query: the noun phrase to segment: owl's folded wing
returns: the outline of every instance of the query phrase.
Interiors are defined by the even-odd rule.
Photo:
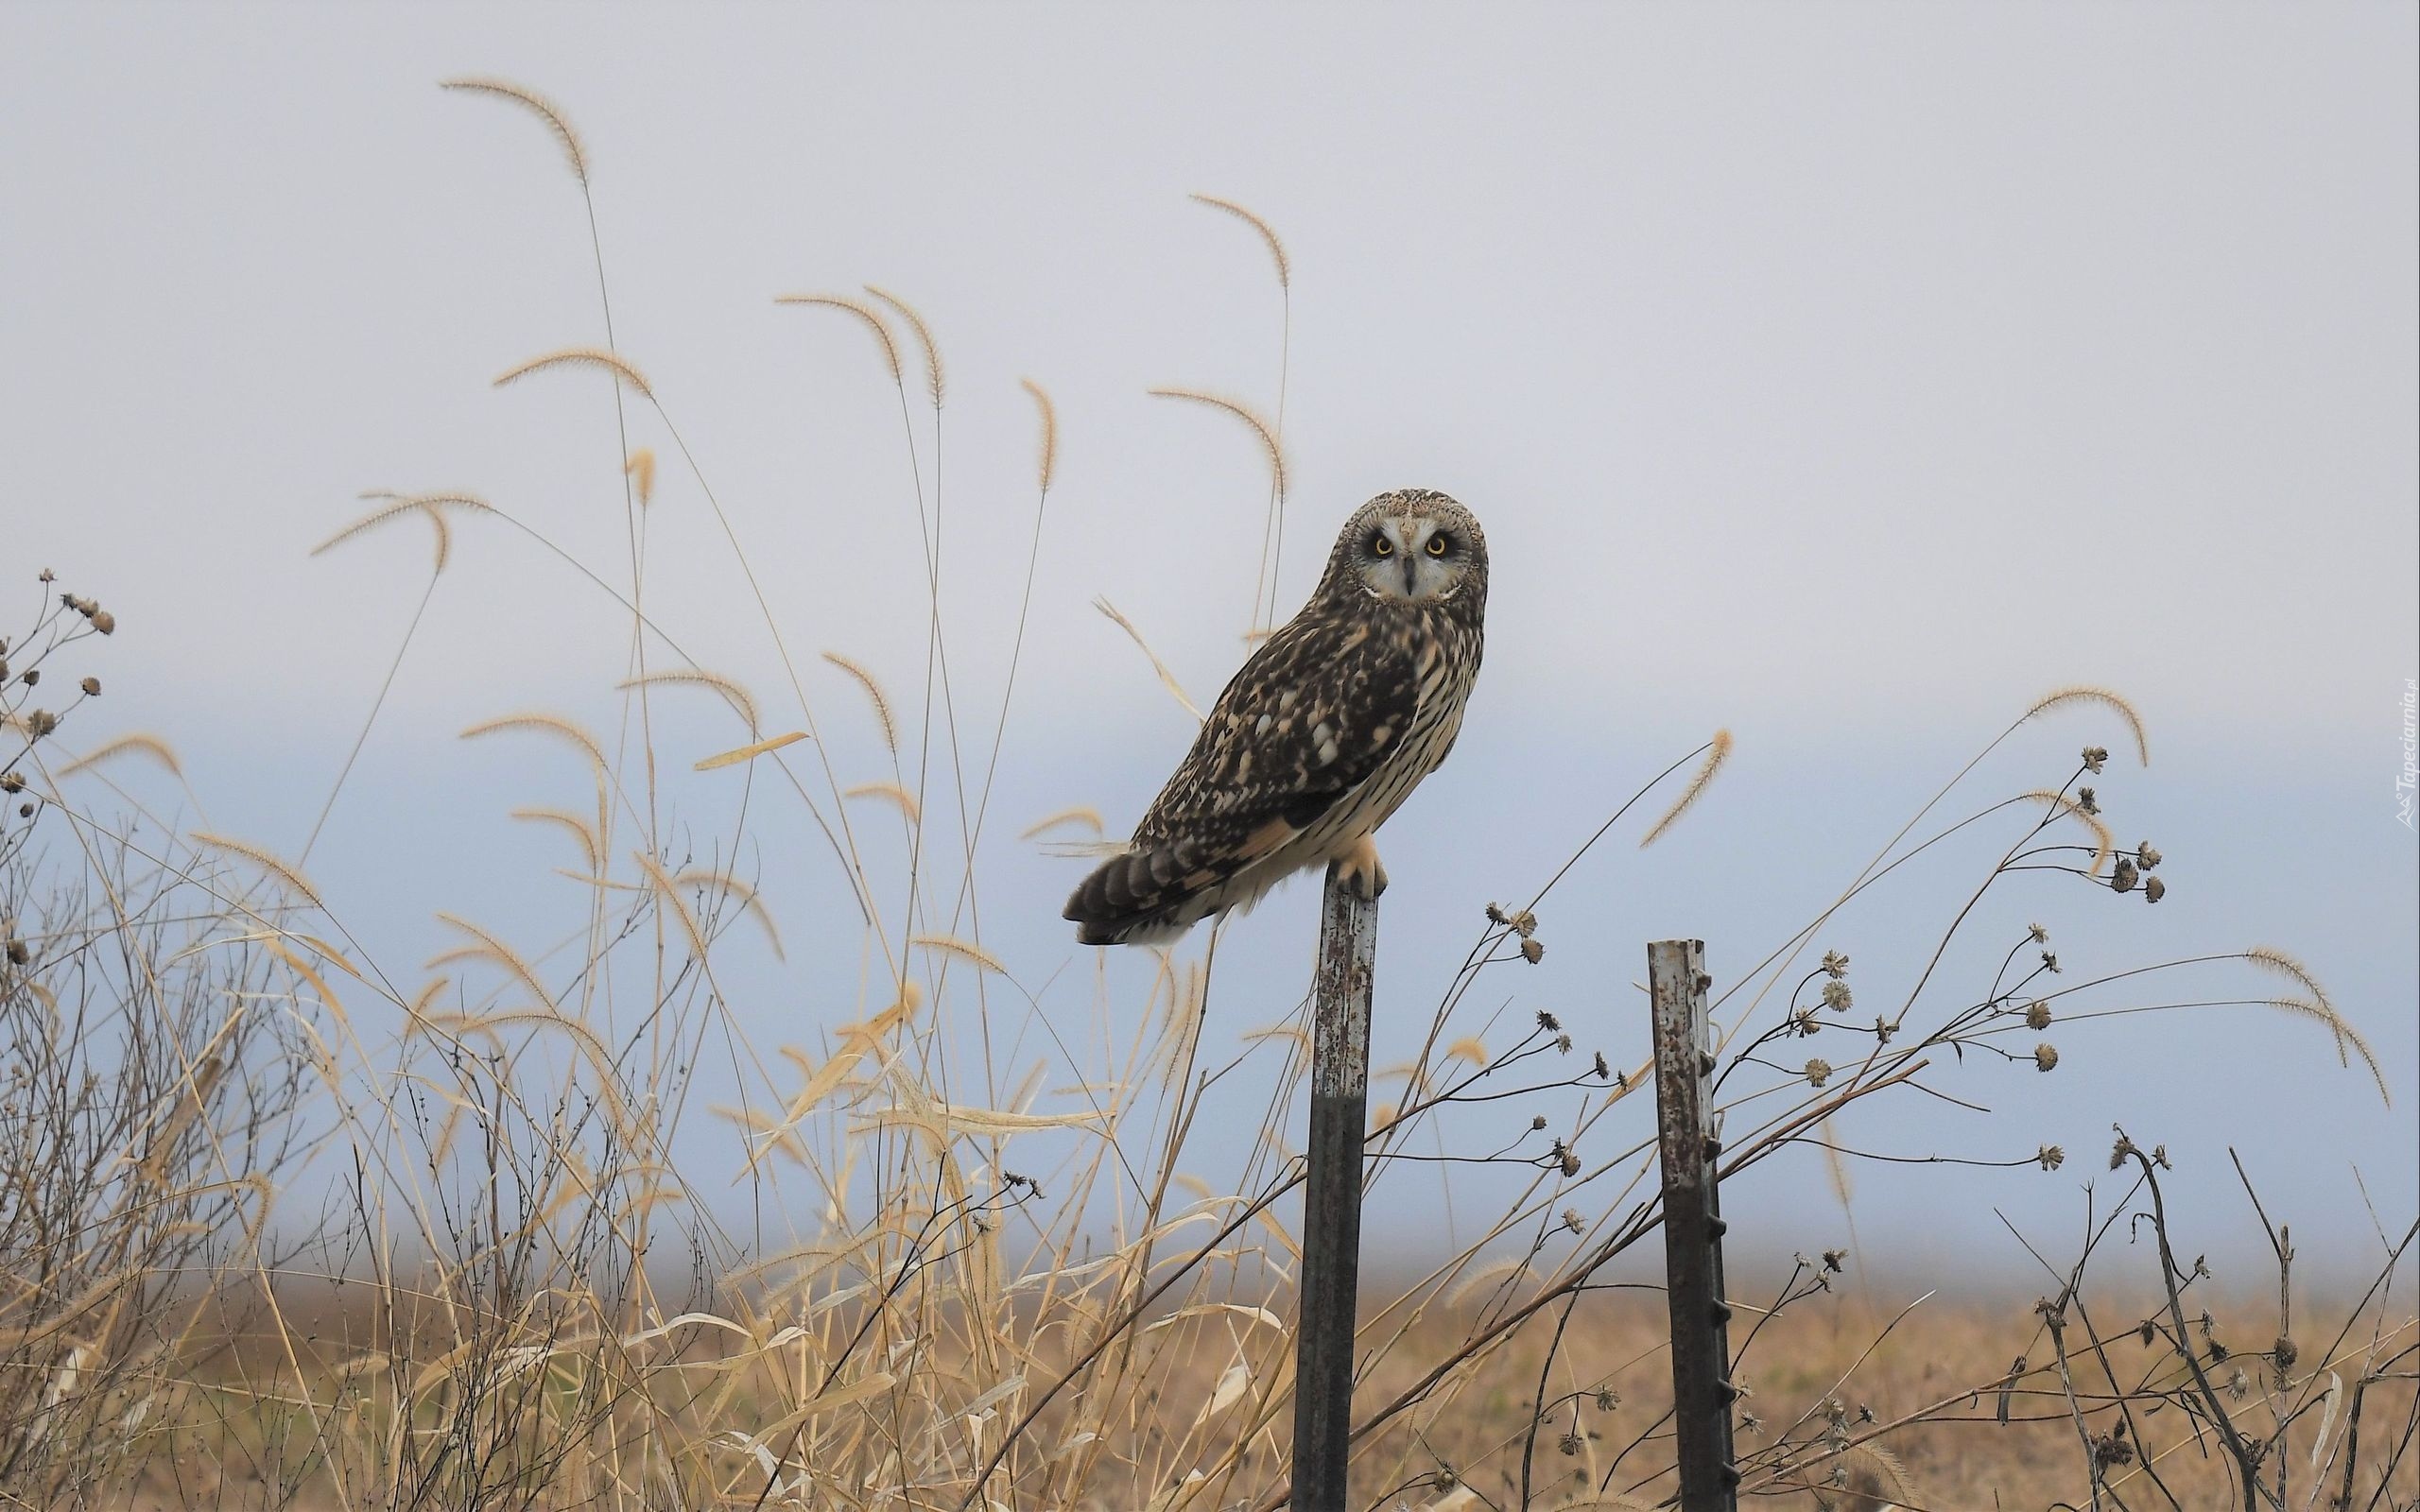
[[[1405,638],[1368,624],[1297,620],[1268,640],[1223,691],[1184,760],[1139,825],[1128,853],[1102,866],[1071,899],[1067,917],[1107,920],[1156,913],[1221,882],[1274,852],[1351,797],[1409,733],[1419,696],[1414,653]]]

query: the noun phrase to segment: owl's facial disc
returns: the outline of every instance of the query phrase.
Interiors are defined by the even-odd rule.
[[[1358,545],[1357,573],[1366,588],[1379,597],[1409,602],[1432,600],[1447,594],[1468,568],[1468,548],[1447,521],[1430,516],[1381,514],[1369,525]]]

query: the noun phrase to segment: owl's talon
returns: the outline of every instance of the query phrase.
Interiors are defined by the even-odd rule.
[[[1387,888],[1389,879],[1377,852],[1373,836],[1363,835],[1337,857],[1339,881],[1365,901],[1375,902]]]

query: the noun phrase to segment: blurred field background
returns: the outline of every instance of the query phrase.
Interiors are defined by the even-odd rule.
[[[1374,39],[1340,20],[1045,26],[964,17],[951,35],[826,10],[771,31],[658,16],[633,37],[533,14],[320,17],[230,8],[130,26],[9,11],[4,191],[31,230],[0,245],[9,518],[8,925],[0,1486],[18,1504],[1261,1506],[1284,1489],[1291,1169],[1310,887],[1169,955],[1075,952],[1054,918],[1082,846],[1128,825],[1254,630],[1292,610],[1338,517],[1378,487],[1444,486],[1502,538],[1488,669],[1462,749],[1389,833],[1362,1460],[1371,1506],[1556,1506],[1664,1496],[1645,1092],[1642,943],[1703,935],[1735,1040],[1734,1269],[1793,1297],[1746,1357],[1762,1489],[1838,1504],[2088,1505],[2207,1505],[2232,1484],[2218,1403],[2259,1435],[2283,1504],[2411,1504],[2415,883],[2392,786],[2414,619],[2411,18],[2399,10],[2042,19],[1973,9],[1908,28],[1861,11],[1435,23]],[[2184,1296],[2164,1298],[2143,1177],[2158,1168]],[[1463,59],[1533,60],[1518,85]]]

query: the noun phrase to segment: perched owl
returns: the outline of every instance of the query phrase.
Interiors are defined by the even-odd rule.
[[[1076,889],[1064,911],[1085,944],[1147,943],[1170,939],[1202,918],[1251,903],[1294,871],[1338,860],[1368,897],[1386,886],[1371,835],[1451,750],[1480,662],[1488,567],[1484,537],[1472,514],[1443,492],[1409,490],[1379,495],[1348,520],[1306,607],[1258,647],[1220,695],[1191,749],[1141,821],[1126,850],[1101,865]]]

